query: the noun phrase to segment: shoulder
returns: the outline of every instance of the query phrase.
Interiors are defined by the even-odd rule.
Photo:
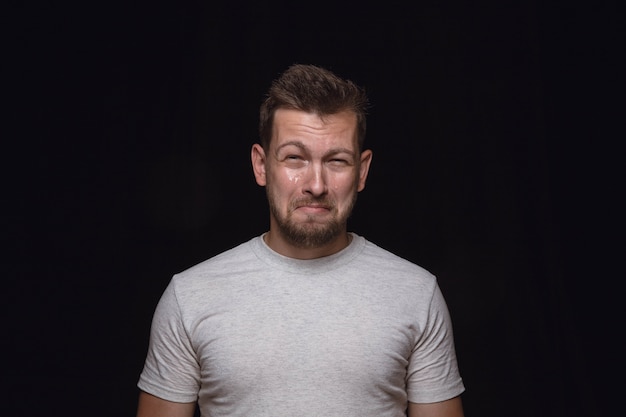
[[[424,268],[383,248],[364,238],[364,245],[362,255],[360,261],[365,264],[376,269],[383,268],[391,273],[407,274],[419,277],[426,280],[436,280],[435,276],[430,272]]]
[[[395,288],[397,292],[405,292],[411,296],[430,297],[437,286],[437,280],[434,274],[422,267],[387,250],[364,238],[360,237],[361,243],[361,251],[355,261],[351,266],[355,273],[359,275],[361,279],[368,279],[372,282],[378,282],[377,286],[390,286]]]
[[[178,290],[187,289],[192,291],[200,286],[205,286],[211,283],[215,283],[225,279],[243,275],[251,269],[257,268],[257,257],[251,245],[258,236],[246,242],[242,243],[235,247],[225,251],[193,266],[174,275],[172,279],[172,283]]]

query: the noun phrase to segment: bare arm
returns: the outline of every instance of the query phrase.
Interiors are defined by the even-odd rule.
[[[461,399],[460,396],[449,400],[433,403],[408,403],[408,417],[464,417]]]
[[[196,403],[179,403],[167,401],[142,391],[139,396],[137,417],[193,417],[195,411]]]

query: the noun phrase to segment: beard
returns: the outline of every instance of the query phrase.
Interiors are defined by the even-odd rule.
[[[345,232],[348,219],[356,202],[357,194],[356,189],[353,194],[345,211],[341,213],[337,210],[336,204],[332,200],[325,198],[303,198],[295,200],[290,203],[286,214],[281,213],[275,199],[271,193],[270,187],[266,187],[266,192],[269,204],[270,211],[275,220],[280,232],[291,245],[301,248],[315,248],[323,246],[331,242]],[[306,220],[299,222],[294,221],[292,214],[299,206],[308,204],[320,204],[326,207],[330,210],[331,218],[323,223],[321,223],[312,215],[308,216]]]

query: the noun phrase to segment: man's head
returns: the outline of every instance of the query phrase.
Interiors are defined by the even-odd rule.
[[[342,80],[326,70],[311,66],[293,66],[271,86],[269,96],[261,110],[261,145],[254,144],[250,155],[257,184],[265,186],[270,208],[270,230],[266,237],[269,246],[286,256],[306,258],[324,256],[335,252],[348,245],[347,220],[355,203],[358,192],[364,188],[372,155],[371,151],[362,149],[365,126],[365,94],[352,83]]]
[[[350,81],[342,79],[326,69],[311,65],[296,64],[291,66],[277,79],[273,82],[260,109],[259,132],[261,144],[265,150],[269,149],[273,131],[275,113],[278,108],[297,110],[309,113],[314,113],[322,118],[345,111],[352,111],[357,117],[357,126],[356,130],[359,150],[363,149],[366,131],[366,115],[368,100],[364,90]]]

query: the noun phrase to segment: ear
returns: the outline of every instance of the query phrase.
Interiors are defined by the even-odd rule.
[[[266,186],[266,158],[264,150],[261,145],[257,144],[253,144],[251,151],[251,158],[252,166],[255,178],[258,185],[262,186]]]
[[[360,193],[365,187],[366,181],[368,174],[373,155],[372,150],[366,150],[361,153],[360,159],[359,174],[358,187],[357,189]]]

